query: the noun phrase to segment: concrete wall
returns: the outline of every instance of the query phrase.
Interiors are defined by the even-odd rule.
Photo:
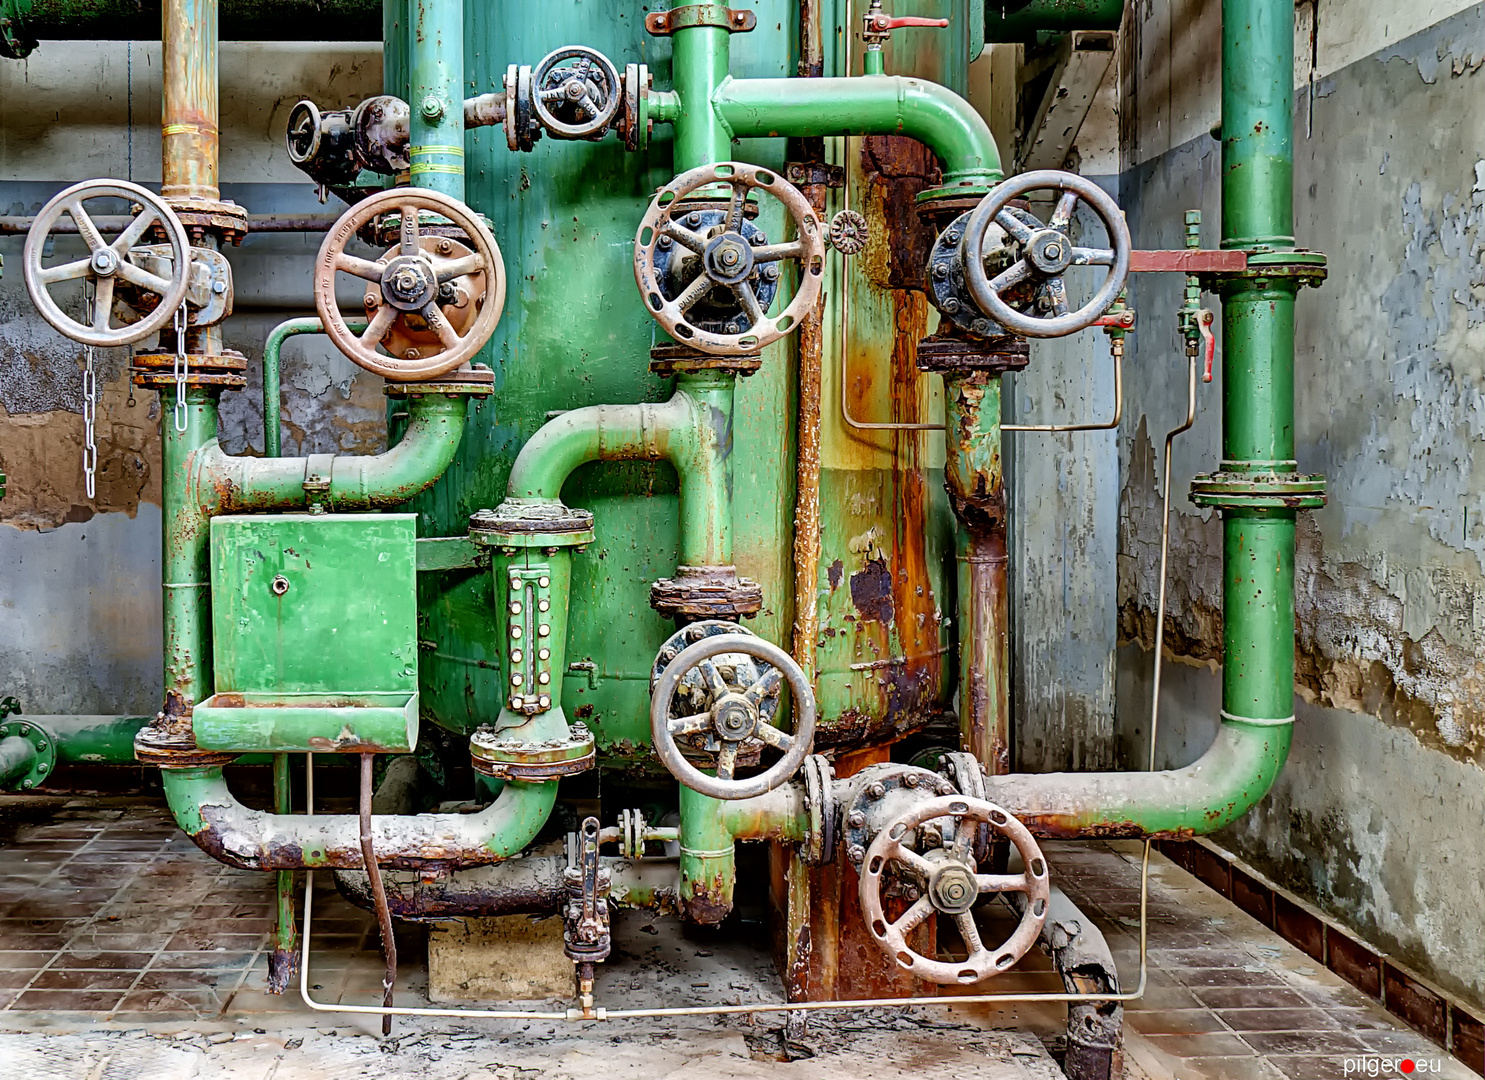
[[[0,513],[0,694],[14,694],[30,714],[152,712],[159,707],[160,451],[157,398],[152,390],[129,394],[127,349],[99,350],[98,477],[95,498],[86,497],[82,472],[82,350],[37,317],[21,281],[22,236],[2,236],[4,276],[0,281],[0,468],[9,478]],[[33,214],[56,190],[85,178],[115,177],[157,186],[159,178],[160,51],[157,43],[45,43],[27,62],[0,61],[0,214]],[[340,204],[318,205],[313,185],[287,162],[282,133],[288,111],[299,97],[347,105],[381,89],[380,47],[363,45],[228,43],[221,50],[223,194],[254,212],[335,213]],[[226,344],[252,357],[248,390],[223,397],[222,442],[232,453],[262,453],[260,350],[269,328],[284,317],[313,313],[309,269],[319,237],[262,234],[232,252],[238,316],[229,325]],[[296,338],[284,349],[285,453],[375,450],[384,444],[382,381],[359,371],[320,339]]]
[[[1220,839],[1242,856],[1476,1006],[1485,1001],[1485,939],[1476,931],[1485,900],[1485,453],[1485,272],[1481,268],[1484,175],[1485,5],[1331,0],[1297,10],[1295,225],[1300,243],[1330,255],[1330,281],[1299,299],[1296,430],[1300,468],[1329,478],[1330,505],[1300,519],[1296,605],[1298,727],[1291,762],[1269,799]],[[1136,0],[1127,21],[1121,107],[1122,197],[1138,247],[1179,246],[1184,208],[1204,210],[1208,245],[1217,242],[1220,149],[1207,132],[1219,117],[1219,0]],[[1131,408],[1119,441],[1119,673],[1119,743],[1124,764],[1141,768],[1148,750],[1149,672],[1156,592],[1163,434],[1184,412],[1183,362],[1171,315],[1180,301],[1180,279],[1137,280],[1132,299],[1142,318],[1130,370]],[[1202,389],[1199,424],[1175,446],[1169,646],[1177,661],[1164,688],[1158,758],[1165,767],[1188,763],[1206,748],[1215,729],[1221,636],[1219,520],[1185,499],[1192,475],[1215,468],[1220,442],[1220,381]]]

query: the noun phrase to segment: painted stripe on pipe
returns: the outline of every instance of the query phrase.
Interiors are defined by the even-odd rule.
[[[1256,726],[1280,726],[1291,725],[1295,723],[1295,715],[1284,718],[1253,718],[1234,715],[1223,710],[1219,710],[1221,718],[1224,722],[1233,722]]]
[[[734,849],[730,848],[717,850],[702,850],[690,849],[683,846],[680,850],[682,854],[695,858],[724,858],[731,857],[734,853]]]
[[[418,156],[423,154],[438,153],[462,157],[466,154],[462,146],[447,145],[410,146],[410,156]]]
[[[409,175],[417,175],[425,173],[433,173],[463,175],[465,171],[463,165],[449,165],[417,163],[410,166]]]

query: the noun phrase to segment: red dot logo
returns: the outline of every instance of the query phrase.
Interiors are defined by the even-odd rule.
[[[1416,1067],[1414,1061],[1410,1059],[1402,1059],[1399,1064],[1400,1071],[1406,1074],[1410,1074],[1414,1072]]]

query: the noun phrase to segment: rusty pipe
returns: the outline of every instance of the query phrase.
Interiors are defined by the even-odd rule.
[[[218,0],[165,0],[162,6],[163,82],[162,117],[162,195],[168,200],[220,200],[218,173],[219,143]]]

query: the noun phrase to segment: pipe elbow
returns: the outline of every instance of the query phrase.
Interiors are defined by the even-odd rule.
[[[901,132],[922,142],[935,152],[943,165],[945,186],[998,183],[1004,178],[1001,157],[993,135],[983,117],[963,98],[941,84],[902,76],[892,77],[897,86]]]
[[[409,425],[400,441],[382,454],[359,456],[336,456],[331,465],[329,504],[336,509],[368,509],[390,507],[407,501],[437,481],[452,462],[462,440],[467,419],[467,404],[463,398],[440,395],[419,395],[411,399]]]
[[[681,425],[692,420],[691,401],[680,393],[667,402],[588,406],[563,413],[542,426],[522,448],[510,473],[507,492],[510,498],[559,500],[566,480],[580,465],[599,460],[658,460],[670,457],[671,436]]]

